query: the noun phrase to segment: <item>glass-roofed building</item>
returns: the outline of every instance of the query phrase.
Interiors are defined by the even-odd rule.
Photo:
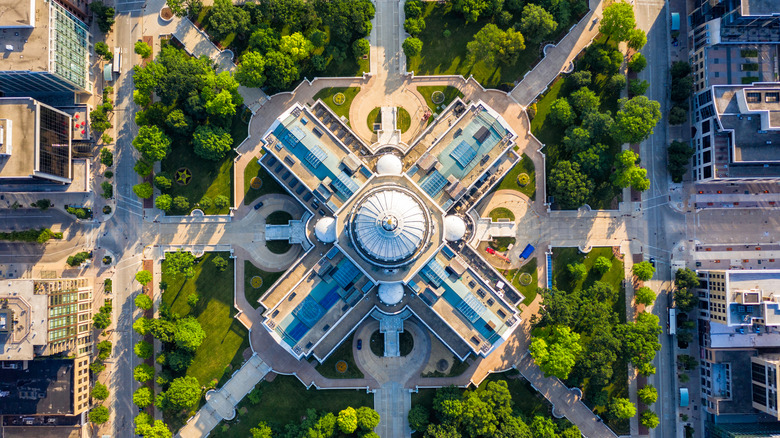
[[[449,207],[510,149],[516,136],[499,115],[482,102],[468,106],[458,99],[406,152],[419,155],[410,165],[404,150],[385,146],[377,159],[342,119],[320,101],[311,106],[296,104],[278,118],[263,136],[265,154],[259,161],[271,175],[308,209],[307,228],[308,250],[259,300],[264,309],[264,326],[283,347],[298,358],[313,356],[322,362],[366,317],[415,317],[462,360],[471,353],[486,356],[503,343],[520,324],[517,302],[523,297],[509,285],[495,279],[501,276],[485,263],[474,266],[469,262],[476,252],[463,256],[459,250],[468,230],[467,219],[447,212]]]

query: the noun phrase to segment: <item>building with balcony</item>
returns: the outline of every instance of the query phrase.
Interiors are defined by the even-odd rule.
[[[89,76],[89,58],[92,47],[92,38],[87,25],[55,0],[32,0],[17,2],[10,0],[0,0],[0,29],[0,44],[4,53],[2,67],[0,67],[0,91],[6,95],[24,96],[53,93],[92,93],[92,87]]]

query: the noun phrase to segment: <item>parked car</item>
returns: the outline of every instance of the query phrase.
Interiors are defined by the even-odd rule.
[[[258,210],[259,209],[264,205],[262,201],[260,202],[258,202],[254,207],[255,210]]]
[[[358,339],[357,344],[357,350],[361,350],[362,348],[362,339]]]
[[[489,247],[487,247],[486,250],[487,253],[490,254],[494,255],[496,252],[493,248]]]

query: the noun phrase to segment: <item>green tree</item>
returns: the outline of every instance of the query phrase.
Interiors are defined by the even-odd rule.
[[[620,73],[616,73],[610,77],[607,86],[612,90],[618,92],[625,88],[627,81],[626,76]]]
[[[656,295],[654,291],[648,287],[645,286],[638,289],[635,293],[635,299],[638,304],[642,304],[648,306],[652,304],[656,300]]]
[[[423,5],[421,0],[407,0],[404,4],[404,11],[406,17],[418,17],[422,15],[422,9]]]
[[[474,35],[474,40],[467,44],[467,49],[472,60],[477,59],[482,59],[487,64],[492,66],[498,61],[506,63],[511,63],[515,61],[520,51],[525,49],[524,37],[520,32],[516,32],[511,28],[505,31],[498,28],[495,24],[489,23]]]
[[[594,178],[604,178],[612,163],[608,161],[609,156],[607,152],[607,147],[603,144],[597,143],[591,146],[586,150],[578,153],[575,158],[575,162],[590,176]],[[592,128],[589,132],[593,132]]]
[[[490,7],[488,0],[455,0],[454,10],[463,14],[466,19],[466,24],[476,22],[479,18],[481,13],[487,11]]]
[[[243,9],[236,6],[229,0],[215,0],[213,6],[210,11],[209,28],[209,34],[218,40],[222,40],[232,33],[242,32],[249,27],[250,16],[248,12]]]
[[[155,207],[166,212],[170,211],[172,206],[172,200],[171,196],[167,194],[159,195],[155,200]]]
[[[364,431],[371,431],[376,428],[380,421],[380,416],[375,410],[364,406],[356,409],[357,419],[357,424],[360,429]]]
[[[145,178],[151,174],[153,170],[153,165],[149,163],[143,159],[137,161],[133,168],[134,171],[141,177]]]
[[[660,107],[659,103],[649,99],[645,96],[636,96],[629,100],[625,98],[619,99],[619,109],[616,115],[615,122],[615,136],[617,140],[623,143],[630,143],[634,144],[639,143],[651,135],[655,126],[661,118]]]
[[[640,191],[648,190],[650,183],[646,176],[647,170],[639,167],[636,163],[639,158],[637,154],[630,150],[626,150],[617,155],[615,163],[615,172],[613,175],[613,181],[618,187],[623,188],[630,186],[634,189]]]
[[[422,41],[417,38],[409,37],[404,40],[403,45],[404,54],[408,57],[413,57],[419,55],[423,47]]]
[[[557,98],[552,104],[550,108],[549,116],[553,122],[560,126],[564,127],[568,126],[574,122],[575,116],[571,106],[566,98]]]
[[[188,316],[177,321],[174,337],[177,346],[180,348],[191,351],[195,351],[205,339],[206,335],[199,322],[195,318]]]
[[[572,332],[570,328],[565,326],[552,326],[548,333],[542,336],[534,338],[530,346],[529,351],[535,362],[545,374],[547,376],[553,375],[563,380],[567,379],[576,361],[578,356],[582,351],[582,345],[579,343],[580,335]]]
[[[163,190],[167,190],[171,188],[172,184],[171,179],[167,176],[163,174],[156,174],[154,180],[154,184],[158,189]]]
[[[328,40],[328,37],[326,33],[320,30],[316,30],[309,35],[309,39],[316,48],[321,48],[325,46]]]
[[[678,105],[674,105],[669,112],[669,116],[668,121],[670,125],[680,125],[684,123],[688,120],[688,113],[685,107]],[[682,182],[681,181],[674,181],[676,182]]]
[[[153,403],[151,390],[147,386],[142,386],[134,392],[133,397],[133,403],[140,408],[144,408],[151,405]]]
[[[364,38],[360,38],[362,39],[355,40],[352,45],[352,50],[355,57],[359,59],[364,57],[364,56],[369,54],[370,48],[370,44],[368,40]]]
[[[93,324],[95,328],[101,330],[105,329],[109,326],[111,322],[110,315],[106,313],[101,312],[93,315]]]
[[[113,153],[108,149],[104,147],[100,151],[100,162],[104,165],[108,167],[112,167],[113,165]]]
[[[109,395],[109,391],[106,385],[99,382],[95,382],[95,383],[90,394],[92,398],[99,400],[103,400],[107,399]]]
[[[292,59],[283,53],[277,51],[273,51],[266,54],[265,70],[267,79],[265,83],[276,90],[284,90],[291,86],[293,82],[297,81],[299,76],[298,70]]]
[[[668,168],[673,181],[676,183],[681,183],[684,175],[687,171],[687,167],[695,151],[688,143],[677,141],[673,141],[668,148]]]
[[[616,417],[622,419],[627,419],[636,416],[636,407],[631,403],[629,399],[616,397],[613,398],[609,408],[611,413]]]
[[[89,3],[89,9],[97,19],[98,27],[102,33],[110,33],[115,22],[115,9],[107,6],[101,1],[97,0]]]
[[[177,377],[172,381],[167,391],[163,392],[164,396],[160,399],[164,409],[169,407],[176,410],[181,409],[188,409],[193,407],[197,404],[201,397],[201,387],[197,379],[191,376]]]
[[[105,369],[105,366],[103,362],[99,360],[95,360],[97,361],[92,362],[89,367],[90,371],[94,374],[97,375]]]
[[[212,207],[213,206],[213,202],[211,198],[207,196],[205,196],[201,198],[202,199],[198,202],[198,206],[203,209],[208,209]]]
[[[228,262],[223,258],[220,256],[216,256],[212,259],[212,263],[214,264],[218,271],[222,272],[226,270],[228,266]]]
[[[593,266],[602,276],[612,268],[612,262],[607,258],[603,256],[599,256],[595,261]]]
[[[688,289],[696,288],[700,286],[700,282],[698,276],[695,271],[688,268],[678,269],[675,274],[675,286],[679,288],[690,288]]]
[[[426,28],[426,24],[423,18],[421,17],[416,18],[412,17],[408,17],[404,22],[404,29],[411,37],[416,37]]]
[[[584,204],[590,193],[592,183],[580,170],[580,166],[576,163],[563,160],[557,163],[551,171],[548,179],[548,183],[550,187],[550,195],[554,197],[556,203],[563,209],[575,209]]]
[[[671,98],[673,102],[680,103],[685,103],[689,98],[693,90],[693,77],[689,75],[681,78],[673,78],[671,86]]]
[[[260,53],[266,53],[266,52],[278,50],[281,38],[277,32],[270,28],[261,28],[254,31],[251,35],[249,41],[249,46],[251,50]],[[326,37],[325,32],[321,32],[323,36],[323,42]],[[314,34],[311,38],[315,39]]]
[[[650,410],[643,412],[640,419],[640,423],[646,427],[652,429],[656,428],[660,424],[660,420],[654,412]]]
[[[570,90],[576,90],[582,87],[586,87],[592,84],[592,73],[587,70],[581,70],[573,73],[567,78],[567,82],[571,83]]]
[[[207,160],[218,161],[222,159],[232,148],[232,139],[229,133],[221,128],[207,125],[202,125],[196,128],[193,138],[194,151],[196,155]]]
[[[142,424],[136,427],[136,433],[143,436],[145,438],[172,438],[172,432],[168,428],[168,426],[161,420],[155,420],[153,424]]]
[[[103,340],[96,346],[99,353],[98,358],[99,360],[103,360],[107,359],[110,355],[112,350],[112,342],[108,340]]]
[[[292,33],[294,34],[282,36],[279,48],[282,53],[286,53],[294,61],[300,61],[307,58],[315,46],[299,32]]]
[[[690,289],[684,287],[682,288],[677,288],[674,293],[674,301],[677,307],[683,312],[689,312],[694,309],[695,309],[698,303],[698,298],[696,294]]]
[[[181,136],[187,136],[190,132],[193,120],[180,109],[175,109],[166,116],[165,123],[168,128],[176,135]]]
[[[624,348],[621,354],[636,367],[641,369],[644,365],[649,363],[655,357],[655,352],[660,350],[661,346],[658,341],[658,337],[662,332],[659,322],[659,318],[655,315],[645,312],[641,312],[637,315],[636,322],[630,322],[616,326],[616,335],[622,340]]]
[[[251,438],[272,438],[272,429],[268,426],[267,426],[265,422],[261,422],[254,428],[250,429]]]
[[[651,279],[655,271],[655,269],[650,262],[645,261],[633,265],[632,270],[635,276],[639,279],[643,281],[647,281]]]
[[[135,344],[134,349],[135,354],[142,359],[147,359],[151,357],[153,353],[153,349],[152,344],[142,340]]]
[[[541,41],[556,30],[557,24],[552,14],[540,6],[533,4],[527,4],[523,9],[521,17],[520,29],[523,34],[528,36],[535,42]]]
[[[107,407],[100,405],[90,410],[88,416],[91,423],[98,425],[103,424],[107,422],[109,418],[109,411]]]
[[[632,79],[629,84],[629,91],[631,95],[635,96],[644,95],[649,87],[649,82],[645,80],[636,79]]]
[[[134,50],[136,54],[140,55],[144,59],[150,58],[152,55],[152,48],[146,42],[142,41],[137,41],[134,46]]]
[[[672,64],[670,73],[673,79],[677,79],[682,78],[691,74],[692,70],[691,65],[686,61],[677,61]]]
[[[600,99],[593,91],[586,87],[583,87],[571,94],[570,99],[571,104],[576,112],[581,117],[590,112],[597,112],[600,106]]]
[[[165,134],[155,125],[144,125],[140,126],[138,135],[132,141],[133,146],[142,154],[144,158],[151,162],[160,161],[166,157],[170,150],[171,139]]]
[[[567,265],[567,269],[573,281],[577,282],[583,279],[587,276],[588,271],[583,263],[575,263]]]
[[[565,150],[572,155],[588,150],[592,144],[591,139],[590,132],[583,128],[578,126],[572,126],[568,128],[562,142]]]
[[[195,307],[199,301],[199,295],[196,293],[190,293],[187,298],[187,302],[190,307]]]
[[[417,431],[423,431],[427,428],[430,421],[430,416],[428,411],[421,404],[417,404],[410,410],[408,414],[408,418],[409,424],[412,430]]]
[[[133,329],[140,335],[144,336],[149,330],[152,324],[151,320],[143,317],[139,317],[133,324]]]
[[[179,249],[175,252],[167,252],[163,266],[163,274],[175,278],[182,274],[185,278],[191,278],[194,274],[193,266],[195,261],[195,256],[190,252]]]
[[[209,99],[207,101],[203,107],[206,113],[225,123],[236,114],[236,103],[234,100],[233,94],[228,90],[223,89],[214,95]],[[205,127],[203,126],[199,126],[198,128]]]
[[[153,195],[153,189],[150,183],[144,182],[145,183],[140,183],[132,187],[133,192],[140,198],[145,199],[151,198]]]
[[[530,425],[530,428],[533,433],[533,438],[557,438],[556,428],[555,424],[550,418],[537,415],[533,419]]]
[[[259,52],[249,51],[244,54],[241,58],[241,61],[237,67],[235,77],[240,84],[247,87],[260,87],[265,84],[266,78],[264,74],[265,68],[265,59]]]
[[[143,285],[146,285],[152,281],[152,273],[146,270],[140,270],[135,276],[136,281]],[[146,298],[150,300],[148,296],[141,294],[139,296],[146,296]],[[151,306],[143,308],[144,310],[148,310]],[[138,303],[138,298],[136,298],[136,303]]]
[[[155,373],[154,368],[144,363],[141,363],[135,367],[133,373],[134,379],[141,383],[145,383],[153,378]]]
[[[603,17],[601,20],[599,30],[602,34],[607,35],[608,40],[613,37],[620,41],[627,41],[631,35],[636,25],[634,13],[632,4],[620,1],[611,4],[603,9]]]
[[[654,403],[657,401],[658,395],[656,388],[652,385],[648,384],[639,389],[637,393],[639,398],[645,405],[649,405]]]
[[[113,54],[108,45],[104,42],[100,41],[95,43],[94,48],[96,54],[102,58],[108,61],[113,61]]]
[[[172,204],[175,209],[179,211],[184,212],[188,210],[190,206],[189,202],[186,197],[182,196],[176,196],[173,200]]]
[[[229,199],[226,196],[222,195],[218,195],[214,200],[214,204],[216,208],[221,209],[228,207],[230,203]]]
[[[354,433],[358,426],[357,414],[355,409],[351,407],[348,407],[343,410],[339,412],[337,419],[337,424],[339,428],[342,432],[346,434],[350,434]]]
[[[628,64],[629,69],[634,72],[638,73],[642,71],[646,68],[647,61],[643,54],[637,51],[632,57]]]
[[[643,30],[638,28],[635,28],[628,32],[628,36],[627,43],[628,47],[634,50],[640,50],[647,42],[647,38],[646,34]]]

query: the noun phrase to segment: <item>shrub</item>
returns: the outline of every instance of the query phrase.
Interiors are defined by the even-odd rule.
[[[355,57],[359,59],[368,54],[370,49],[370,44],[368,40],[364,38],[361,38],[354,41],[352,45],[353,53]]]
[[[221,209],[228,207],[230,203],[229,199],[225,196],[224,195],[220,195],[214,198],[214,204],[216,208]]]
[[[199,295],[196,293],[192,293],[188,295],[187,300],[187,304],[191,307],[195,307],[199,301]]]
[[[182,196],[178,196],[173,199],[173,206],[179,211],[183,212],[189,209],[190,204],[186,197]]]
[[[407,57],[413,57],[419,55],[423,47],[422,41],[414,37],[410,37],[405,39],[402,45],[403,51]]]
[[[86,260],[91,258],[91,253],[84,251],[68,257],[66,262],[69,266],[74,267],[81,265]]]
[[[41,211],[45,211],[46,210],[54,204],[48,199],[44,198],[37,201],[31,204],[31,206],[35,207],[41,210]]]
[[[92,362],[89,367],[90,371],[94,374],[96,375],[103,371],[105,368],[105,366],[102,361],[98,360],[93,362]]]
[[[105,181],[101,183],[101,187],[103,191],[102,196],[103,198],[107,199],[111,199],[113,196],[113,186],[110,182],[106,181]]]
[[[104,340],[97,344],[97,349],[99,353],[98,358],[99,360],[103,360],[107,359],[110,355],[112,350],[112,341]]]
[[[88,415],[90,422],[98,425],[103,424],[107,422],[109,418],[109,411],[107,407],[101,405],[94,408],[90,411]]]
[[[154,183],[157,188],[161,190],[169,190],[172,185],[172,181],[166,176],[162,174],[157,174],[154,179]]]
[[[158,196],[155,200],[155,207],[166,212],[171,211],[173,201],[170,195],[165,194]]]
[[[113,153],[108,149],[104,147],[104,148],[101,149],[100,154],[100,162],[104,165],[108,167],[112,167],[113,165]]]
[[[151,198],[153,194],[153,188],[149,183],[145,182],[138,184],[134,185],[132,189],[135,194],[140,198],[145,199]]]
[[[595,261],[593,267],[602,275],[609,271],[612,267],[611,261],[607,258],[603,256],[599,256]]]
[[[217,256],[212,259],[213,263],[217,269],[221,272],[225,271],[228,267],[228,263],[225,259],[220,256]]]
[[[112,291],[112,280],[110,279],[105,279],[104,282],[104,291],[107,293],[111,293]]]

